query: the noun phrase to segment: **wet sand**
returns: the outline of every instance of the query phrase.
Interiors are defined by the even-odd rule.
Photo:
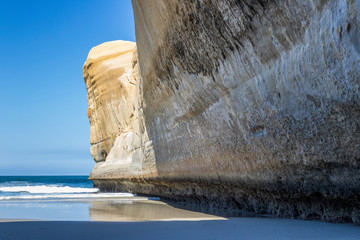
[[[90,240],[133,239],[156,240],[169,239],[173,240],[204,239],[263,239],[324,239],[328,240],[335,239],[360,239],[360,227],[353,224],[338,224],[315,221],[309,221],[273,218],[237,217],[228,217],[231,215],[194,211],[188,206],[184,206],[158,201],[154,201],[143,198],[134,198],[130,199],[114,199],[83,201],[74,200],[48,201],[26,201],[12,202],[7,205],[3,201],[1,210],[9,209],[8,217],[4,217],[6,212],[0,211],[0,227],[0,240],[15,239],[62,240],[79,239]],[[23,219],[11,219],[11,214],[17,213]],[[58,221],[64,218],[68,221]],[[28,220],[37,218],[41,220]]]
[[[0,222],[0,239],[3,240],[9,239],[28,240],[36,239],[41,240],[61,240],[66,239],[87,240],[98,239],[110,240],[127,239],[166,240],[170,239],[175,240],[194,239],[198,240],[203,239],[209,240],[214,239],[260,239],[264,240],[269,239],[327,239],[325,240],[340,239],[344,240],[351,239],[358,240],[360,235],[360,227],[350,224],[335,224],[319,222],[268,218],[229,218],[228,220],[186,221],[172,221],[124,222],[103,222],[65,221],[61,222],[53,221],[34,221]]]
[[[220,215],[210,214],[203,212],[191,210],[176,206],[160,201],[156,201],[141,197],[135,197],[131,198],[120,198],[98,199],[87,200],[81,199],[43,200],[38,200],[4,201],[0,202],[0,218],[7,219],[28,219],[54,221],[114,221],[118,222],[147,221],[179,221],[224,220],[226,219]]]

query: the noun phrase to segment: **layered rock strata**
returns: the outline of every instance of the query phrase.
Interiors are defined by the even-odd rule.
[[[137,63],[133,61],[134,55],[136,60],[136,44],[132,42],[120,41],[114,41],[105,43],[91,49],[83,68],[84,77],[88,94],[88,115],[90,123],[90,133],[91,153],[94,159],[97,163],[94,170],[94,174],[104,174],[120,167],[128,167],[132,161],[131,154],[133,150],[132,144],[136,86],[136,79],[137,73],[134,67]]]
[[[197,0],[193,1],[176,0],[170,1],[133,0],[136,32],[138,60],[127,58],[129,68],[133,75],[140,70],[130,94],[125,96],[116,86],[119,73],[104,74],[105,69],[91,64],[91,51],[83,70],[89,95],[92,153],[97,163],[90,177],[95,185],[105,190],[116,190],[157,195],[175,199],[193,199],[255,212],[303,218],[359,222],[360,194],[360,0],[304,1]],[[132,131],[132,137],[122,136]]]

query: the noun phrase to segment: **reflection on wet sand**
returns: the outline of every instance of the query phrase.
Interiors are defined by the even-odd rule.
[[[116,199],[104,201],[92,201],[89,210],[89,214],[92,221],[170,221],[179,220],[183,221],[186,220],[190,221],[209,220],[226,220],[226,218],[208,214],[178,208],[171,206],[166,203],[159,201],[148,200],[145,198],[135,198],[127,200],[116,200]]]

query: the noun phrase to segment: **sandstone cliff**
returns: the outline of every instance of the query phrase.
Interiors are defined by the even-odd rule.
[[[97,163],[91,175],[94,184],[105,190],[124,190],[179,199],[194,199],[256,212],[304,218],[316,218],[338,221],[359,221],[360,191],[360,0],[304,1],[197,0],[193,1],[176,0],[170,1],[133,0],[138,58],[121,50],[125,45],[101,45],[92,50],[84,67],[84,74],[89,95],[92,153]]]
[[[95,168],[102,173],[108,168],[112,169],[122,166],[129,166],[131,159],[133,132],[134,111],[135,105],[136,79],[137,73],[134,69],[135,63],[132,61],[136,48],[135,42],[115,41],[105,43],[93,48],[90,52],[83,68],[85,82],[88,94],[88,100],[89,104],[88,115],[90,123],[90,133],[91,153],[94,159],[97,163]],[[111,166],[113,163],[117,167]]]

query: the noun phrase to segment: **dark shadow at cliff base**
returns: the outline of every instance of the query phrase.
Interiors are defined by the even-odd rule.
[[[199,211],[207,213],[212,213],[219,216],[226,216],[227,211],[238,216],[248,216],[247,212],[256,213],[252,216],[263,216],[269,215],[296,219],[319,220],[330,222],[349,222],[360,223],[360,207],[356,196],[353,198],[343,198],[341,197],[331,198],[319,192],[313,192],[313,194],[307,195],[302,192],[297,188],[287,188],[286,192],[283,187],[271,185],[262,185],[262,187],[248,186],[246,184],[228,185],[224,183],[205,182],[178,181],[150,179],[134,180],[118,180],[93,180],[96,187],[99,187],[105,191],[127,191],[141,195],[150,196],[158,196],[165,200],[172,200],[178,202],[175,204],[170,202],[167,204],[177,207]],[[226,211],[217,209],[227,209]]]
[[[165,203],[169,206],[179,209],[211,215],[224,218],[239,217],[273,217],[273,216],[262,214],[257,214],[254,212],[250,212],[237,209],[233,208],[224,208],[215,206],[211,204],[198,201],[191,201],[191,198],[186,201],[178,201],[170,200],[166,198],[159,198],[161,202]]]

